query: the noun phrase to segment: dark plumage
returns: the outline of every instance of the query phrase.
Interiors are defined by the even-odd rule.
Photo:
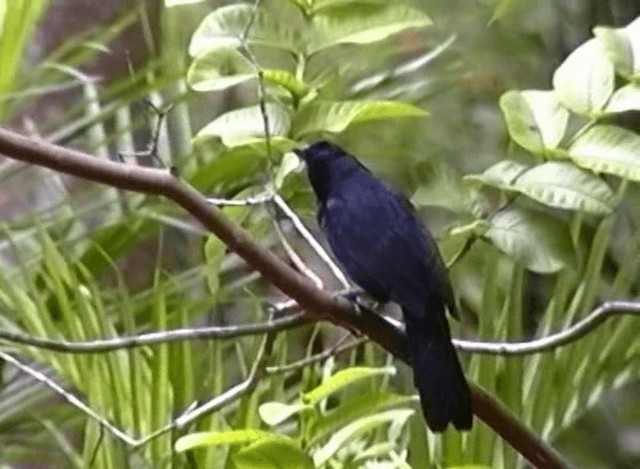
[[[306,163],[310,181],[319,203],[318,220],[327,237],[331,249],[350,277],[378,302],[394,301],[400,305],[405,320],[409,351],[413,364],[415,385],[418,389],[425,418],[430,429],[437,432],[445,430],[450,422],[458,429],[470,429],[472,425],[472,410],[469,389],[452,344],[445,310],[457,317],[453,297],[446,270],[434,240],[421,224],[408,200],[376,179],[364,166],[338,146],[322,140],[296,152]]]

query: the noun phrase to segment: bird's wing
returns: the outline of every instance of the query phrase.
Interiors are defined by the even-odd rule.
[[[429,310],[427,302],[432,301],[446,302],[446,293],[443,287],[447,282],[446,273],[437,248],[413,212],[406,207],[403,198],[376,181],[372,182],[368,179],[351,185],[327,198],[320,210],[319,219],[334,253],[352,279],[377,299],[392,299],[420,318]]]

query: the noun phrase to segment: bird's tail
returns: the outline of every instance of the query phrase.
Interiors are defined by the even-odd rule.
[[[405,310],[404,315],[408,340],[408,351],[413,362],[414,380],[420,396],[421,405],[427,425],[434,432],[444,431],[450,422],[459,430],[469,430],[472,426],[472,407],[469,388],[463,373],[450,337],[449,327],[444,312],[435,314],[431,312],[425,317],[420,317]]]

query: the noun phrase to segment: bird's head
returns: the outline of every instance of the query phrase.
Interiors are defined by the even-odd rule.
[[[336,180],[351,172],[354,166],[355,160],[339,146],[333,143],[326,141],[318,141],[307,146],[307,147],[293,150],[293,152],[305,162],[310,181],[318,197],[323,198],[326,194],[328,188],[336,183]]]

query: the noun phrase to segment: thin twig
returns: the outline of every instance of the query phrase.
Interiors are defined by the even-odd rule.
[[[89,354],[126,349],[182,341],[217,339],[230,339],[276,331],[288,330],[315,320],[304,313],[296,313],[288,316],[264,323],[229,326],[217,326],[177,329],[154,332],[128,337],[119,337],[76,342],[33,337],[28,335],[4,330],[0,330],[0,339],[11,342],[63,353],[78,353]]]
[[[234,199],[212,198],[207,198],[208,203],[219,207],[224,206],[249,206],[262,204],[273,201],[273,194],[270,192],[265,192],[254,196],[243,199]]]
[[[315,364],[324,361],[333,356],[336,356],[340,354],[353,349],[369,341],[366,337],[359,337],[347,343],[341,343],[341,341],[332,347],[327,349],[322,352],[288,364],[267,367],[265,371],[268,374],[277,374],[295,371]],[[344,336],[349,338],[349,335]]]
[[[309,245],[317,254],[324,263],[328,266],[332,273],[345,289],[349,289],[351,285],[345,275],[337,265],[333,261],[331,257],[323,247],[308,230],[297,215],[288,205],[285,201],[279,194],[275,194],[273,200],[277,207],[289,218],[300,235],[306,240]]]
[[[474,353],[494,355],[513,356],[535,354],[550,351],[581,338],[604,322],[608,318],[617,315],[635,315],[640,314],[640,303],[629,301],[608,301],[599,306],[587,316],[567,329],[543,338],[522,342],[482,342],[453,339],[455,346],[462,351]]]
[[[305,263],[289,243],[277,220],[273,220],[273,224],[281,244],[287,255],[295,267],[304,275],[313,281],[317,288],[321,289],[324,288],[323,282]]]
[[[244,51],[255,70],[257,76],[258,84],[257,91],[260,111],[262,116],[267,154],[267,161],[270,167],[270,173],[273,165],[272,155],[271,135],[270,126],[270,122],[266,107],[266,88],[264,80],[264,74],[262,69],[259,65],[255,56],[249,47],[247,42],[250,31],[255,21],[259,8],[261,4],[261,0],[255,0],[251,14],[243,33],[239,38],[241,48]]]
[[[89,341],[70,341],[41,338],[5,330],[0,330],[0,340],[63,353],[82,353],[91,354],[173,342],[197,340],[216,339],[224,340],[275,331],[288,330],[318,319],[302,313],[296,313],[269,322],[234,326],[216,326],[167,330],[143,334],[131,337],[120,337],[109,339],[97,339]],[[541,338],[528,341],[510,342],[473,341],[453,338],[453,342],[457,349],[463,352],[489,355],[518,356],[547,352],[580,339],[595,329],[607,319],[615,316],[640,314],[640,302],[624,301],[610,301],[604,303],[595,309],[587,316],[567,329]],[[300,306],[293,300],[287,300],[271,308],[281,312],[290,311]],[[349,297],[360,290],[346,290],[337,296]],[[387,317],[386,322],[400,328],[401,323]]]
[[[52,390],[59,395],[73,406],[80,410],[90,418],[96,421],[115,436],[130,446],[136,446],[137,441],[112,424],[105,418],[100,415],[93,410],[81,400],[50,378],[43,373],[33,368],[12,356],[4,352],[0,351],[0,359],[14,366]]]

